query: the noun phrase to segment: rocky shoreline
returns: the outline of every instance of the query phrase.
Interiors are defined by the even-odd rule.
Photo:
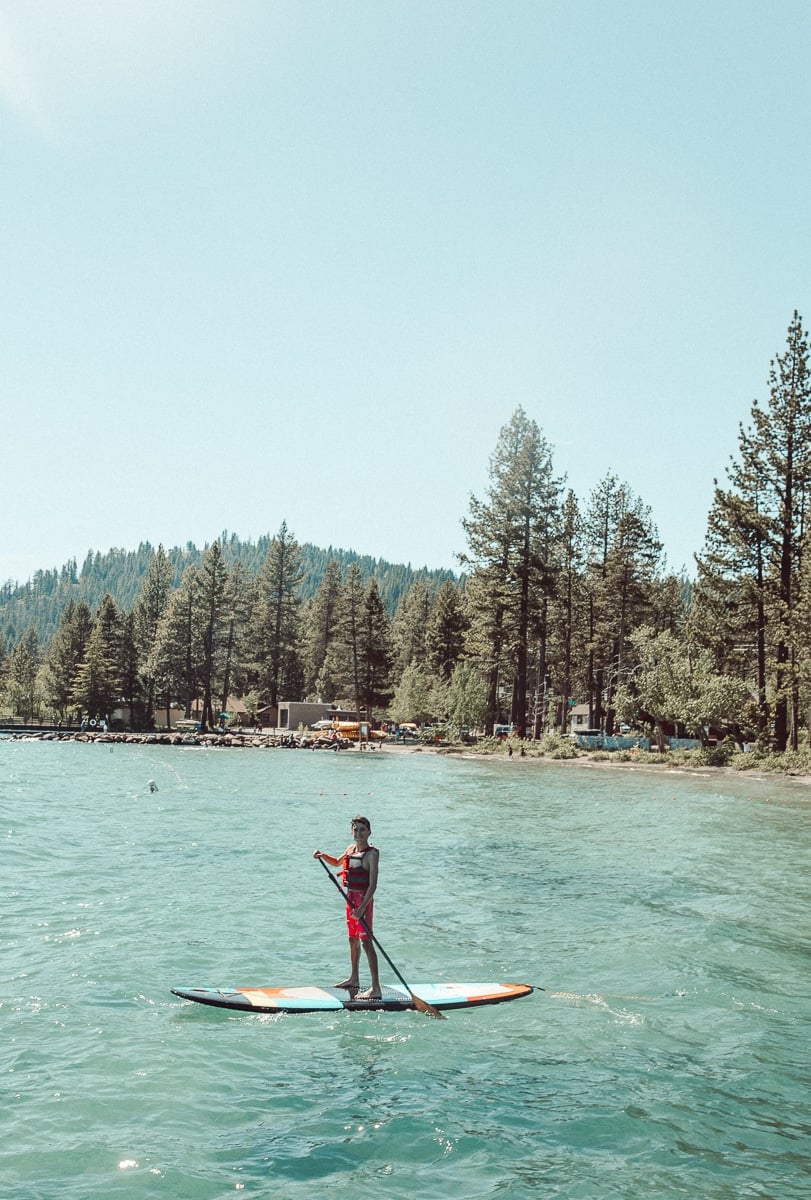
[[[101,731],[23,731],[17,732],[2,730],[0,735],[18,741],[46,741],[96,743],[115,745],[142,745],[241,748],[286,748],[335,751],[356,748],[356,743],[345,739],[331,739],[308,733],[270,731],[263,733],[248,731],[222,733],[218,732],[163,731],[142,733]],[[369,748],[377,749],[380,743],[369,743]]]

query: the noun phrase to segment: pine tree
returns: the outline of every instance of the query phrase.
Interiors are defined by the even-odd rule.
[[[288,691],[288,699],[297,699],[302,683],[298,639],[299,618],[301,605],[300,588],[303,576],[300,549],[284,520],[278,533],[271,542],[258,579],[258,618],[256,631],[260,677],[265,695],[271,708],[277,708],[282,689]]]
[[[586,627],[586,598],[583,583],[583,549],[582,524],[577,499],[570,489],[564,498],[559,537],[554,551],[557,567],[556,584],[551,601],[549,624],[551,634],[548,660],[550,673],[553,677],[552,695],[560,698],[557,704],[556,723],[565,732],[568,720],[569,707],[576,693],[585,694]]]
[[[522,734],[526,730],[528,710],[528,672],[530,643],[542,604],[552,589],[553,577],[550,551],[559,517],[560,481],[554,477],[551,450],[538,427],[519,406],[509,423],[503,427],[490,462],[490,482],[484,503],[471,496],[469,517],[463,521],[470,551],[462,559],[471,565],[476,585],[467,589],[480,649],[489,641],[489,722],[495,718],[499,691],[507,681],[512,686],[511,719]],[[510,677],[502,682],[500,675],[505,665]]]
[[[144,699],[144,723],[148,729],[154,724],[154,715],[156,679],[149,666],[156,658],[156,644],[160,623],[165,613],[172,588],[173,568],[160,544],[155,552],[151,554],[141,588],[135,601],[133,610],[136,644],[141,663],[141,674]]]
[[[146,677],[154,681],[156,696],[161,695],[166,709],[167,726],[170,721],[169,711],[175,699],[182,700],[186,719],[191,716],[193,703],[199,694],[200,661],[202,656],[200,632],[196,620],[197,570],[189,565],[185,571],[179,588],[170,593],[163,615],[160,619],[146,666]]]
[[[468,624],[458,589],[449,579],[442,583],[431,607],[425,627],[425,641],[428,663],[445,681],[449,680],[463,653],[465,636]]]
[[[371,579],[367,586],[364,598],[358,653],[360,687],[358,698],[370,719],[374,706],[387,704],[392,694],[390,686],[392,655],[390,620],[375,580]]]
[[[414,582],[401,600],[392,622],[392,638],[398,674],[402,675],[403,671],[412,663],[422,667],[426,664],[428,657],[426,636],[429,617],[432,606],[432,597],[430,588],[424,580],[420,579]]]
[[[61,719],[66,717],[71,704],[75,677],[79,666],[84,657],[93,624],[92,614],[85,600],[76,601],[70,599],[63,611],[59,625],[48,645],[44,661],[43,682],[49,707]]]
[[[83,659],[78,668],[73,686],[73,702],[78,709],[92,719],[109,720],[110,714],[120,695],[119,678],[117,665],[105,636],[105,628],[97,619],[90,636]]]
[[[511,678],[510,640],[508,636],[506,588],[505,584],[506,558],[504,562],[477,567],[467,580],[463,599],[467,628],[465,639],[464,658],[472,664],[486,681],[486,712],[483,724],[490,732],[496,723],[503,723],[508,715],[503,706],[501,680]]]
[[[757,692],[761,729],[772,716],[774,745],[778,751],[797,746],[800,715],[800,694],[804,633],[797,616],[802,604],[803,561],[811,486],[811,378],[807,335],[796,310],[788,329],[786,350],[770,366],[768,408],[762,409],[756,401],[751,408],[751,426],[739,433],[739,457],[728,469],[729,488],[716,487],[705,552],[700,559],[699,600],[708,610],[725,608],[727,633],[746,631],[755,647]],[[766,691],[771,691],[772,703],[767,714]]]
[[[315,693],[331,700],[334,696],[334,683],[325,667],[331,647],[340,633],[340,611],[342,587],[341,570],[337,560],[333,558],[328,561],[322,578],[313,597],[306,606],[303,616],[303,636],[306,689],[308,693]]]
[[[139,657],[136,638],[134,613],[131,611],[125,615],[122,625],[119,664],[119,675],[121,695],[130,713],[130,725],[134,727],[134,714],[140,703]]]
[[[227,613],[224,641],[224,655],[221,700],[221,711],[227,711],[232,693],[241,694],[249,679],[249,634],[254,595],[254,583],[241,562],[235,561],[227,578],[225,605]]]
[[[117,675],[120,679],[120,666],[122,654],[122,645],[124,618],[108,591],[103,597],[96,614],[93,628],[98,628],[101,641],[106,656],[113,665]]]
[[[204,732],[215,724],[213,705],[213,691],[215,684],[215,673],[222,665],[226,627],[225,605],[227,578],[227,573],[219,543],[215,541],[206,553],[197,575],[197,586],[195,590],[196,624],[200,631],[200,655],[199,678],[203,698],[201,720],[201,727]]]
[[[630,488],[610,473],[593,492],[586,518],[586,582],[588,593],[589,696],[592,726],[600,718],[607,732],[613,732],[613,694],[618,683],[633,666],[627,655],[628,639],[633,628],[650,617],[662,564],[662,547],[648,508],[634,494]]]
[[[39,715],[41,697],[38,686],[38,675],[41,655],[38,636],[34,628],[30,627],[13,647],[6,661],[4,675],[5,699],[13,713],[29,721]]]
[[[755,697],[754,730],[759,740],[766,740],[769,721],[767,644],[766,639],[768,596],[766,583],[768,550],[767,522],[761,512],[761,489],[757,477],[733,460],[728,470],[730,489],[721,488],[717,481],[703,549],[697,560],[698,576],[690,611],[690,627],[699,642],[713,651],[718,671],[731,671],[750,681]],[[741,445],[748,445],[746,434],[740,430]]]
[[[345,581],[340,593],[335,634],[329,644],[322,669],[317,682],[319,694],[335,698],[339,692],[343,698],[352,700],[357,710],[360,704],[361,688],[360,654],[363,620],[364,590],[360,566],[357,562],[351,562],[347,570]]]

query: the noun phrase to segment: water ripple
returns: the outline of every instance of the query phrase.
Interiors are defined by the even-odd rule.
[[[456,761],[430,756],[328,756],[129,747],[102,756],[91,746],[0,742],[0,830],[4,831],[0,1086],[0,1177],[5,1195],[47,1200],[220,1200],[227,1195],[301,1200],[332,1191],[401,1200],[676,1198],[806,1200],[811,1126],[807,1089],[809,844],[811,808],[776,784],[620,773]],[[412,1013],[241,1016],[179,1003],[167,990],[175,982],[205,985],[332,980],[347,965],[340,906],[309,857],[313,845],[345,845],[349,816],[368,809],[383,856],[377,927],[386,948],[411,979],[497,978],[527,980],[548,989],[513,1005],[455,1014],[441,1024]]]

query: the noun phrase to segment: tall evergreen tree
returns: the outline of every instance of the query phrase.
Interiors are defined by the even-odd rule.
[[[528,708],[528,675],[530,642],[544,598],[549,595],[553,580],[550,548],[559,514],[560,481],[554,477],[551,450],[535,422],[519,407],[502,430],[490,462],[490,482],[484,502],[471,496],[469,517],[463,521],[470,550],[461,559],[471,565],[475,583],[467,589],[479,647],[487,653],[490,683],[488,722],[495,719],[499,691],[507,682],[512,686],[511,719],[519,730],[526,731]],[[502,681],[501,670],[506,665],[509,678]]]
[[[807,335],[796,310],[788,329],[786,350],[769,367],[769,405],[763,410],[756,400],[751,409],[751,425],[739,433],[739,456],[728,468],[729,488],[716,487],[704,553],[699,559],[697,610],[725,614],[724,624],[712,631],[702,622],[706,637],[717,646],[725,631],[729,641],[744,632],[755,649],[755,678],[762,733],[771,715],[775,748],[781,751],[798,742],[804,628],[797,618],[802,602],[803,564],[811,487],[811,378]],[[773,701],[767,710],[767,690]]]
[[[120,695],[119,674],[117,664],[105,635],[105,628],[98,619],[94,624],[83,659],[78,668],[73,686],[73,702],[80,711],[91,719],[108,719]]]
[[[222,676],[221,711],[228,711],[231,694],[240,695],[247,683],[249,676],[248,662],[250,625],[255,590],[253,581],[240,561],[236,561],[229,572],[226,588],[225,604],[227,615],[225,624],[223,672]]]
[[[767,640],[767,523],[761,515],[760,486],[738,463],[732,462],[728,470],[731,487],[724,490],[715,480],[715,492],[703,548],[697,559],[698,576],[690,611],[690,625],[699,641],[713,651],[718,671],[731,671],[750,681],[755,696],[754,729],[759,740],[766,740],[769,721]]]
[[[302,685],[298,639],[299,617],[301,604],[300,587],[303,577],[300,548],[284,520],[277,534],[271,542],[258,579],[257,641],[260,676],[264,693],[271,708],[277,707],[282,689],[298,691]],[[288,699],[297,699],[299,695],[288,695]]]
[[[329,669],[325,670],[331,646],[340,635],[340,612],[342,592],[341,568],[335,558],[328,561],[321,580],[312,599],[307,603],[303,620],[303,635],[305,678],[307,693],[320,695],[324,699],[333,700],[335,683]]]
[[[189,565],[184,572],[180,587],[171,592],[164,612],[159,622],[146,667],[147,678],[154,680],[156,696],[160,695],[166,710],[168,725],[170,708],[175,700],[181,700],[186,718],[191,716],[193,703],[199,695],[200,664],[202,655],[196,598],[197,584],[197,570]]]
[[[115,672],[120,678],[124,617],[108,591],[103,597],[97,611],[94,623],[94,628],[98,628],[100,639],[106,655],[114,667]]]
[[[429,665],[448,682],[463,652],[467,620],[457,587],[451,580],[444,580],[431,606],[425,628],[425,643]]]
[[[227,573],[219,543],[215,541],[206,553],[197,575],[197,586],[195,590],[196,623],[200,631],[200,657],[199,680],[202,690],[201,728],[205,731],[216,723],[213,705],[213,690],[216,683],[215,672],[222,667],[226,626],[225,606]]]
[[[428,657],[426,638],[428,622],[432,606],[432,598],[431,591],[425,580],[417,579],[411,586],[400,602],[392,622],[392,637],[397,670],[400,675],[413,662],[422,668],[427,661]]]
[[[351,562],[347,570],[345,582],[341,590],[335,636],[331,639],[322,669],[319,690],[323,696],[329,694],[323,682],[328,680],[335,696],[339,691],[344,699],[351,699],[359,709],[362,690],[361,681],[361,645],[363,625],[364,589],[360,565],[356,562]]]
[[[662,547],[648,508],[628,488],[609,473],[593,492],[586,516],[586,582],[588,591],[589,697],[592,726],[600,719],[609,733],[613,732],[613,694],[618,683],[633,666],[627,655],[628,639],[632,629],[650,617],[662,564]]]
[[[392,653],[390,619],[380,595],[376,580],[371,579],[367,586],[363,604],[361,634],[359,644],[359,668],[360,688],[358,699],[370,718],[375,706],[387,704],[392,694],[390,683]]]
[[[555,553],[557,567],[556,584],[552,597],[549,617],[550,641],[548,660],[552,683],[552,696],[557,697],[556,722],[562,730],[566,730],[569,708],[576,694],[585,694],[585,668],[587,636],[586,625],[586,597],[583,582],[583,547],[582,524],[578,503],[573,491],[568,490],[563,503],[560,527]]]
[[[121,695],[130,713],[130,724],[134,727],[133,715],[140,704],[140,696],[139,657],[136,638],[134,613],[130,611],[123,618],[121,633],[119,665],[119,675]]]
[[[503,710],[501,679],[505,677],[509,678],[510,664],[506,622],[506,604],[503,594],[503,574],[500,563],[486,567],[479,567],[468,577],[463,598],[466,623],[464,657],[473,664],[486,681],[487,695],[486,715],[483,724],[490,731],[495,723],[502,723],[508,714]]]
[[[66,717],[72,701],[74,680],[79,666],[84,657],[93,624],[91,612],[85,600],[74,601],[71,597],[65,606],[58,627],[48,645],[44,661],[43,681],[48,704],[54,713],[62,720]]]
[[[39,640],[35,629],[31,626],[12,648],[5,665],[4,680],[6,702],[14,714],[30,721],[39,715],[41,698],[38,683],[38,675],[41,658]]]
[[[136,598],[133,609],[136,645],[142,666],[142,682],[144,697],[144,723],[148,729],[153,725],[154,717],[156,679],[149,665],[155,663],[159,625],[166,611],[172,587],[173,568],[161,544],[150,558],[141,588]]]

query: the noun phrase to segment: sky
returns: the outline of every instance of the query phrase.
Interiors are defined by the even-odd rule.
[[[586,507],[591,491],[611,472],[649,507],[672,570],[690,569],[703,540],[715,479],[723,476],[754,400],[767,401],[769,362],[784,349],[792,313],[809,314],[811,188],[806,118],[811,108],[811,7],[798,0],[680,0],[230,0],[0,0],[0,377],[2,381],[0,580],[20,580],[95,550],[210,543],[225,529],[251,541],[286,524],[298,540],[431,568],[456,568],[471,494],[483,497],[498,433],[520,404],[550,442],[556,471]]]

